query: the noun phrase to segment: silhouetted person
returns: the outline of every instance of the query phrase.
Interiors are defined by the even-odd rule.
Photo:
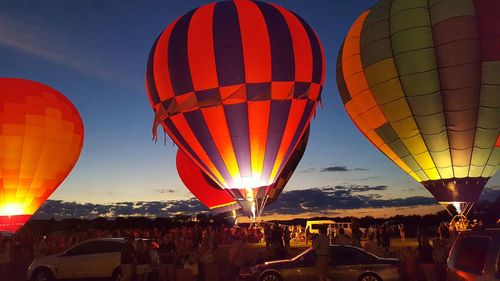
[[[345,234],[345,232],[343,228],[341,228],[338,230],[338,234],[336,238],[335,239],[335,244],[340,245],[351,245],[351,241],[350,240]]]
[[[433,250],[426,235],[422,235],[417,249],[418,251],[420,262],[420,266],[426,277],[426,281],[435,281],[435,276],[434,272],[435,270],[435,266],[432,254]]]
[[[161,281],[175,281],[175,258],[174,256],[176,248],[172,238],[170,235],[164,235],[162,242],[159,248],[158,253],[160,264],[160,268],[159,275]]]
[[[291,248],[290,247],[291,234],[288,226],[285,226],[284,228],[283,235],[283,239],[286,250],[287,249]]]
[[[283,239],[283,233],[280,226],[276,223],[272,226],[271,235],[271,244],[274,251],[275,259],[279,259],[283,257],[284,250]]]
[[[136,250],[135,254],[137,263],[136,271],[137,281],[147,281],[151,265],[151,257],[145,241],[141,239],[140,239],[136,241]]]
[[[127,238],[126,244],[125,242],[124,245],[121,250],[121,270],[123,278],[124,281],[131,281],[133,277],[134,273],[135,250],[134,243],[135,237],[132,235]]]
[[[319,228],[319,235],[315,239],[312,244],[314,249],[316,253],[316,271],[318,275],[319,281],[325,281],[329,280],[327,276],[327,270],[331,259],[330,254],[330,243],[329,239],[327,235],[327,230],[326,226],[322,225]]]

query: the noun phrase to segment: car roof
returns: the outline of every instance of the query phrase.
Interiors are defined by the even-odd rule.
[[[106,237],[102,238],[93,238],[82,241],[81,243],[88,242],[99,241],[103,241],[116,242],[123,243],[127,241],[127,238],[121,237]],[[135,238],[135,240],[143,240],[148,242],[153,240],[149,238]]]
[[[334,221],[330,220],[313,220],[311,221],[307,221],[307,224],[327,224],[325,223],[331,224],[335,223]]]
[[[500,237],[500,228],[486,228],[488,229],[477,230],[473,229],[471,230],[461,231],[460,234],[461,237],[468,236],[476,236],[478,235],[485,236]]]

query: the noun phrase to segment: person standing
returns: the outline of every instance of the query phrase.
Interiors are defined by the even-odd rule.
[[[448,242],[444,235],[442,231],[440,231],[437,236],[432,242],[433,246],[433,250],[432,254],[435,265],[436,279],[439,281],[446,281],[446,276],[447,264],[446,264],[449,252],[448,247]]]
[[[317,236],[313,242],[313,248],[316,253],[316,270],[319,280],[320,281],[324,281],[331,280],[327,276],[327,270],[331,259],[330,254],[330,243],[329,239],[327,235],[327,230],[326,226],[322,225],[319,228],[319,236]]]
[[[150,270],[151,264],[151,257],[149,251],[145,242],[143,239],[140,239],[136,241],[136,250],[135,254],[137,262],[136,273],[137,277],[137,281],[147,281]]]
[[[420,262],[420,266],[426,277],[426,281],[435,281],[435,277],[434,273],[435,269],[435,266],[432,254],[433,250],[426,235],[422,235],[417,248],[419,256]]]
[[[309,241],[311,237],[311,235],[310,230],[308,226],[306,226],[305,233],[305,243],[307,247]]]
[[[335,239],[335,244],[340,245],[351,245],[351,241],[350,240],[345,234],[345,232],[343,228],[340,228],[338,232],[338,234],[336,238]]]
[[[124,281],[131,281],[133,277],[134,273],[135,250],[134,243],[135,237],[132,235],[130,235],[121,250],[121,259],[120,264],[122,275]]]
[[[327,234],[329,238],[330,242],[330,244],[334,244],[335,233],[336,233],[335,229],[333,224],[330,224],[328,228]]]
[[[352,245],[357,247],[361,247],[361,239],[362,233],[359,227],[359,225],[357,221],[354,221],[352,224],[352,231],[351,236]]]
[[[375,235],[374,233],[370,233],[368,237],[368,240],[363,247],[366,251],[378,256],[380,255],[380,249],[379,245],[375,242]]]
[[[284,228],[283,234],[283,238],[285,249],[289,249],[290,247],[291,233],[289,227],[290,226],[285,225]]]
[[[263,231],[264,229],[264,237],[266,245],[266,248],[269,249],[271,245],[271,227],[270,225],[266,223],[264,226]]]
[[[160,268],[159,275],[161,281],[175,281],[175,264],[174,266],[175,258],[174,256],[176,248],[172,238],[170,234],[166,234],[163,238],[162,242],[158,250],[158,252],[160,263]]]
[[[284,251],[283,238],[283,233],[278,223],[275,223],[272,228],[271,233],[271,245],[274,251],[275,259],[279,259],[283,258]]]
[[[410,281],[416,281],[418,280],[417,275],[417,259],[416,255],[413,250],[410,246],[407,246],[400,256],[401,270],[401,280]]]
[[[232,279],[230,280],[235,280],[238,278],[241,268],[241,267],[244,263],[244,260],[243,245],[241,241],[237,240],[235,236],[233,236],[235,235],[231,236],[232,243],[229,250],[230,275]]]
[[[403,223],[399,223],[401,224],[398,224],[398,228],[400,235],[403,245],[404,245],[405,241],[405,228]]]
[[[389,252],[391,244],[391,238],[390,233],[385,225],[382,226],[381,237],[381,242],[384,253],[384,257],[389,257]]]
[[[48,246],[46,242],[46,236],[42,236],[35,242],[34,249],[34,258],[38,258],[44,256],[46,256],[48,252]]]

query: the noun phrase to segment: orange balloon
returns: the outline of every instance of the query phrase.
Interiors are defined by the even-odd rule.
[[[0,232],[15,232],[21,228],[63,181],[72,169],[79,157],[83,145],[84,131],[82,120],[77,110],[67,98],[57,91],[47,86],[34,81],[12,78],[0,78]]]

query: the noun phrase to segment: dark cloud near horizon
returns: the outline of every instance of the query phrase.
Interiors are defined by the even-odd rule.
[[[378,192],[387,190],[388,186],[348,185],[339,185],[299,190],[284,191],[276,202],[266,207],[264,214],[269,215],[275,214],[290,215],[297,215],[305,213],[316,213],[341,214],[342,210],[372,208],[395,208],[399,210],[414,206],[437,205],[435,198],[422,196],[413,196],[405,198],[384,199]],[[208,209],[194,198],[183,200],[155,201],[120,202],[105,204],[81,203],[58,200],[48,200],[33,217],[37,219],[44,219],[85,218],[90,219],[102,216],[114,217],[123,216],[134,216],[165,217],[180,214],[190,215],[208,211]],[[500,195],[500,189],[494,188],[485,188],[479,200],[495,201]]]
[[[269,215],[274,214],[297,215],[303,213],[324,213],[325,211],[354,209],[373,208],[396,207],[408,207],[424,205],[432,205],[437,204],[434,198],[429,197],[417,196],[405,198],[383,199],[381,195],[377,194],[358,194],[373,191],[382,191],[387,189],[387,186],[354,186],[337,186],[331,187],[313,188],[305,190],[295,190],[282,193],[276,202],[266,207],[265,213]]]
[[[345,166],[329,166],[331,167],[321,168],[320,171],[323,172],[340,172],[357,171],[367,171],[368,169],[363,168],[359,168],[349,169]]]
[[[38,210],[34,217],[38,219],[45,219],[54,218],[58,219],[71,218],[85,218],[90,219],[102,216],[114,217],[121,216],[135,216],[158,217],[165,217],[180,214],[192,214],[204,212],[208,212],[208,209],[198,200],[194,198],[184,200],[154,201],[122,202],[103,204],[68,202],[60,200],[47,200],[45,204]]]

